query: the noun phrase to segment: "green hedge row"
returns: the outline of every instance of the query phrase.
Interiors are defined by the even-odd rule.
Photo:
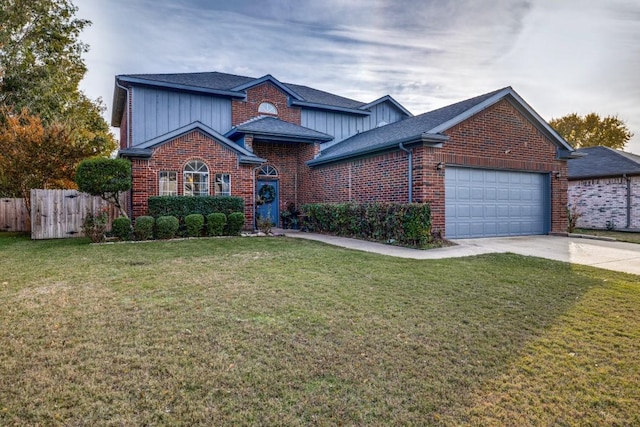
[[[176,216],[182,223],[187,215],[194,214],[201,214],[205,217],[212,213],[223,213],[227,216],[234,212],[244,212],[244,201],[241,197],[225,196],[209,196],[201,197],[179,196],[154,196],[148,198],[148,205],[149,215],[157,218],[161,216]]]
[[[425,247],[435,241],[431,233],[431,219],[430,206],[426,204],[371,203],[365,204],[348,203],[336,204],[324,204],[309,204],[302,206],[303,218],[303,227],[310,231],[327,232],[342,236],[353,237],[416,247]]]

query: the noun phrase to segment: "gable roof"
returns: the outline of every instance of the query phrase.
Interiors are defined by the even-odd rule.
[[[449,139],[441,133],[505,98],[524,115],[544,134],[559,147],[557,151],[570,153],[575,150],[561,137],[509,86],[501,89],[478,96],[441,108],[364,132],[357,134],[323,150],[318,157],[308,162],[310,166],[323,164],[371,153],[397,148],[401,144],[423,143],[440,144]]]
[[[198,130],[235,152],[238,156],[240,163],[254,163],[259,164],[267,161],[257,156],[252,152],[237,144],[208,126],[198,121],[196,121],[181,127],[162,135],[156,137],[139,144],[132,148],[123,149],[118,152],[118,156],[125,157],[150,158],[154,147],[156,147],[195,130]]]
[[[568,179],[573,180],[588,178],[620,176],[624,174],[629,175],[640,175],[640,156],[611,148],[602,146],[591,147],[579,149],[575,152],[584,156],[569,160],[568,165]]]
[[[217,72],[196,72],[194,73],[153,74],[132,74],[116,76],[111,121],[113,126],[119,126],[124,108],[126,97],[126,92],[122,85],[133,84],[160,87],[175,90],[179,90],[223,96],[234,98],[246,98],[246,89],[269,81],[290,96],[291,105],[333,110],[366,116],[372,113],[366,109],[369,104],[306,86],[281,82],[269,74],[259,78],[249,77]],[[396,101],[389,97],[401,110],[410,116],[409,112]]]
[[[245,134],[254,134],[254,140],[266,139],[286,142],[290,141],[311,143],[332,141],[333,137],[327,134],[308,128],[283,121],[275,117],[267,116],[260,116],[260,117],[252,119],[235,127],[225,134],[226,137],[233,139],[241,136]]]

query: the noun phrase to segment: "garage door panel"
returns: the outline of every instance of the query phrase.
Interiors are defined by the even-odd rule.
[[[547,178],[543,174],[509,171],[448,167],[445,173],[445,189],[446,235],[450,238],[544,234],[547,228],[548,198],[546,190]]]

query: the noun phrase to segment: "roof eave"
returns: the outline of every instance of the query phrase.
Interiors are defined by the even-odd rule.
[[[413,114],[409,111],[392,97],[390,95],[386,95],[374,101],[358,108],[361,110],[368,110],[374,106],[381,103],[389,102],[395,106],[396,108],[409,117],[413,117]]]
[[[120,82],[156,87],[160,87],[169,89],[186,91],[190,92],[203,93],[242,99],[246,98],[246,93],[240,91],[215,89],[183,84],[158,81],[151,80],[123,75],[116,76],[116,82]]]
[[[267,82],[269,82],[273,84],[284,92],[295,99],[302,100],[303,98],[298,94],[290,88],[282,83],[270,74],[268,74],[260,78],[256,79],[235,87],[231,89],[235,91],[240,91],[244,92],[245,90]]]
[[[324,164],[336,162],[353,158],[366,156],[380,152],[388,151],[395,148],[399,149],[399,145],[410,146],[417,144],[420,144],[436,148],[441,148],[446,141],[449,140],[448,136],[440,134],[423,133],[418,135],[402,138],[388,142],[384,144],[373,147],[368,147],[364,149],[358,150],[341,155],[328,157],[324,160],[321,156],[305,163],[309,166],[318,166]]]
[[[305,108],[317,109],[342,112],[354,114],[363,116],[367,116],[371,115],[371,112],[357,109],[335,106],[304,101],[298,100],[290,100],[289,105],[294,106],[307,107]]]

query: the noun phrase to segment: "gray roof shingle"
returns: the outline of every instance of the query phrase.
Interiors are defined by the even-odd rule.
[[[347,157],[353,154],[365,151],[374,151],[377,147],[381,149],[420,137],[423,134],[429,134],[432,130],[487,100],[506,88],[491,92],[422,114],[376,128],[357,134],[323,150],[318,158],[309,163],[322,163],[336,159]]]
[[[213,90],[229,91],[239,86],[250,83],[258,78],[249,77],[217,72],[198,72],[194,73],[156,74],[131,74],[118,76],[147,80],[158,83],[176,84]],[[306,102],[330,106],[345,108],[356,109],[366,104],[362,102],[336,95],[323,91],[305,86],[286,83],[281,83],[286,87],[303,97]]]
[[[240,133],[249,133],[266,136],[286,138],[293,138],[297,140],[320,141],[324,142],[332,140],[332,136],[318,131],[283,121],[274,117],[267,116],[263,116],[258,118],[250,120],[233,128],[226,136],[231,137]]]
[[[585,155],[568,161],[568,175],[569,179],[576,179],[626,175],[640,175],[640,156],[603,146],[597,146],[578,149],[575,153]]]

